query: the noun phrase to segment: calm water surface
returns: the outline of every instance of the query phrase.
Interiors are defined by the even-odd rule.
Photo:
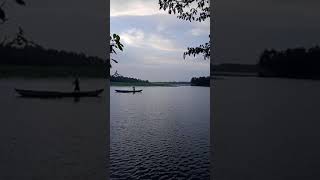
[[[320,102],[320,81],[261,78],[227,77],[222,80],[217,80],[211,89],[214,100],[212,105],[215,130],[215,159],[214,163],[216,179],[266,179],[320,179],[320,130],[319,112]],[[47,100],[18,98],[13,88],[72,90],[72,79],[43,80],[3,79],[0,82],[1,119],[0,124],[0,179],[104,179],[106,170],[106,139],[108,131],[106,119],[108,114],[106,92],[99,98],[84,98],[77,102],[72,99],[55,99]],[[112,179],[171,179],[209,179],[209,88],[195,87],[143,87],[143,93],[129,94],[118,94],[114,92],[115,87],[111,87],[111,145],[110,154]],[[104,87],[104,80],[85,80],[81,79],[81,89],[94,89]]]
[[[111,179],[209,179],[209,143],[210,127],[209,114],[210,102],[209,95],[210,89],[206,87],[199,87],[184,86],[180,87],[142,87],[143,92],[133,94],[115,93],[114,89],[130,89],[130,87],[111,87],[111,147],[110,157],[111,165]],[[141,89],[139,86],[135,89]]]
[[[107,113],[106,109],[107,103],[106,96],[107,92],[104,92],[100,98],[82,98],[76,103],[72,98],[52,99],[43,99],[21,98],[15,93],[14,88],[20,88],[46,90],[55,90],[68,91],[73,90],[72,83],[72,79],[37,79],[32,80],[16,79],[0,79],[0,100],[1,104],[0,115],[0,179],[7,180],[11,180],[28,179],[39,180],[43,179],[48,180],[65,179],[72,180],[105,179],[106,175],[106,163],[107,119]],[[91,80],[81,79],[81,89],[86,90],[101,88],[105,88],[105,80]]]
[[[320,130],[320,113],[319,109],[320,105],[320,81],[288,79],[272,78],[238,77],[225,77],[225,79],[215,81],[213,88],[211,88],[214,100],[212,106],[213,110],[215,151],[215,159],[214,163],[216,180],[246,180],[250,179],[269,180],[287,180],[300,179],[316,180],[320,179]]]
[[[69,91],[73,90],[72,79],[0,79],[1,116],[0,127],[0,179],[68,179],[72,180],[93,179],[105,179],[107,173],[106,156],[108,152],[107,142],[108,126],[106,119],[108,114],[107,103],[107,97],[108,91],[103,93],[100,98],[81,98],[79,102],[71,98],[53,99],[44,99],[22,98],[15,93],[14,88]],[[110,168],[112,179],[209,179],[209,88],[199,87],[143,87],[143,92],[134,94],[120,94],[114,92],[115,87],[111,87],[110,95],[111,99],[111,127]],[[106,87],[106,81],[97,79],[81,79],[81,90],[90,90]]]

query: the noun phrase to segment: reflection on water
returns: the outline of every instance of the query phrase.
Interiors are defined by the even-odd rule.
[[[209,88],[203,87],[187,87],[144,87],[142,93],[115,93],[116,87],[111,87],[111,147],[110,157],[111,163],[111,179],[209,179],[209,136],[210,132],[209,125]]]

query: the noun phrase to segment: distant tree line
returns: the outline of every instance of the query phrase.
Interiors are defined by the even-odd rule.
[[[207,77],[193,77],[191,80],[191,86],[208,86],[209,88],[210,84],[210,78],[209,76]]]
[[[115,74],[112,75],[110,80],[112,81],[110,82],[118,82],[133,83],[149,83],[149,81],[147,80],[143,80],[131,77],[126,77],[121,75],[117,73],[117,72],[116,70]]]
[[[108,66],[107,62],[98,57],[88,56],[83,53],[67,52],[69,51],[50,49],[46,49],[39,45],[33,42],[28,40],[24,37],[23,31],[20,27],[17,36],[11,41],[7,41],[6,39],[0,43],[0,77],[10,77],[14,76],[21,77],[19,76],[28,77],[64,77],[71,76],[100,77],[107,77],[108,71],[107,73]]]
[[[316,46],[309,49],[301,48],[289,49],[281,51],[277,51],[273,49],[269,50],[265,50],[261,55],[258,63],[259,69],[259,76],[266,77],[278,77],[301,78],[309,78],[320,79],[320,46]]]
[[[74,66],[101,65],[105,65],[106,63],[102,58],[96,57],[86,56],[85,54],[72,52],[62,51],[51,49],[46,49],[40,46],[25,46],[21,48],[0,44],[0,65],[23,65],[46,66]]]
[[[212,65],[212,72],[231,72],[248,73],[256,73],[258,69],[258,66],[254,64],[255,65],[245,64],[240,64],[226,63],[222,63],[224,64]]]

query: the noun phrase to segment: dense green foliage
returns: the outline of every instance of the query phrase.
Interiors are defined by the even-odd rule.
[[[159,4],[160,8],[166,11],[170,14],[178,14],[177,18],[188,21],[193,22],[191,21],[196,21],[201,22],[207,20],[205,19],[210,19],[210,1],[208,0],[182,0],[184,1],[178,0],[159,0]],[[202,54],[205,60],[206,59],[210,58],[210,57],[210,41],[197,47],[188,47],[187,51],[183,54],[184,59],[187,56]],[[210,39],[210,34],[209,37]]]
[[[302,78],[311,78],[320,79],[320,47],[316,46],[309,49],[301,48],[289,49],[282,51],[270,50],[266,50],[261,54],[258,65],[259,65],[259,75],[265,77],[271,76],[272,77],[279,77]]]
[[[193,77],[191,80],[191,86],[205,86],[209,87],[210,85],[210,78],[209,76],[207,77]]]

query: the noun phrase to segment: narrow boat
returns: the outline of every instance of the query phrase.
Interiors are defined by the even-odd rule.
[[[121,93],[133,93],[142,92],[142,90],[133,90],[135,91],[131,90],[115,90],[116,92]]]
[[[104,90],[105,89],[100,89],[92,91],[87,91],[71,92],[67,92],[49,91],[39,91],[31,90],[15,89],[15,91],[24,97],[29,97],[48,98],[53,98],[72,97],[95,97],[102,93]]]

